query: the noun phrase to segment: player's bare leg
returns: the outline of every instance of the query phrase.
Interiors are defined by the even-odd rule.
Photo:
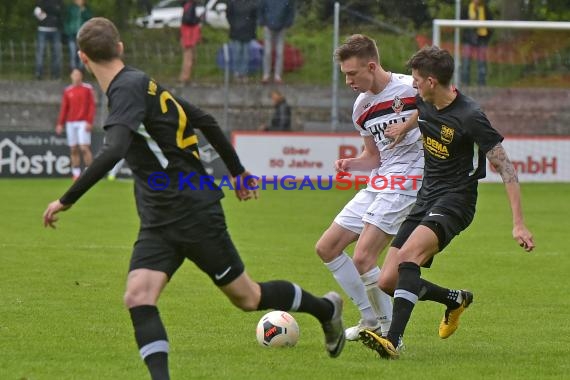
[[[233,305],[244,311],[253,311],[258,309],[261,297],[261,288],[259,283],[253,281],[246,272],[244,272],[234,280],[228,284],[220,287],[220,290],[226,295]],[[278,309],[281,310],[288,311],[285,309]]]
[[[378,284],[381,290],[390,295],[393,296],[397,284],[398,278],[398,266],[400,263],[400,256],[398,255],[399,249],[394,247],[390,247],[387,253],[382,266],[382,270],[379,279]]]
[[[84,165],[87,167],[91,165],[93,159],[91,150],[89,145],[80,145],[80,150]]]
[[[188,48],[184,48],[182,56],[183,56],[183,59],[181,71],[179,79],[180,83],[184,85],[189,83],[191,79],[193,63],[195,58],[194,55],[194,50],[193,46]]]
[[[317,242],[315,247],[317,255],[321,258],[324,263],[327,263],[332,261],[341,255],[346,247],[357,240],[360,235],[345,228],[334,222],[333,222],[327,230],[325,231]]]
[[[71,165],[72,175],[74,180],[78,178],[81,173],[81,169],[80,167],[81,163],[81,159],[80,150],[78,145],[74,145],[70,146],[70,155]]]

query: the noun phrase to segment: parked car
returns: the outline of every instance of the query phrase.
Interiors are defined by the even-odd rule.
[[[182,2],[179,0],[163,0],[153,7],[150,14],[136,19],[135,24],[141,27],[148,28],[161,28],[165,27],[180,28],[183,11]],[[223,28],[228,29],[229,25],[226,16],[227,5],[225,0],[208,0],[205,5],[198,5],[196,9],[198,16],[204,16],[205,23],[215,28]]]

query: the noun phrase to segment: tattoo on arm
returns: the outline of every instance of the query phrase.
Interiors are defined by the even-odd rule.
[[[518,177],[516,171],[505,150],[501,143],[500,143],[487,152],[486,156],[495,169],[502,177],[504,183],[518,183]]]

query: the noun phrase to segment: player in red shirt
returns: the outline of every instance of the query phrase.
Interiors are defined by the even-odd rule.
[[[59,116],[56,128],[56,134],[60,135],[65,124],[66,133],[70,149],[71,165],[73,180],[77,179],[81,173],[81,157],[85,167],[89,166],[92,161],[92,155],[90,147],[91,141],[91,134],[95,112],[95,99],[92,85],[82,82],[83,77],[82,72],[78,69],[73,69],[70,75],[72,84],[65,88],[62,98],[62,102]]]

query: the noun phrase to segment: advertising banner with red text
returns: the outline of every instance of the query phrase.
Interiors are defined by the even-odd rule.
[[[244,165],[249,171],[258,176],[276,177],[291,176],[299,178],[309,177],[313,179],[320,179],[335,176],[334,161],[340,158],[354,157],[362,151],[363,138],[355,133],[335,133],[233,132],[232,141]],[[570,137],[507,137],[503,144],[518,172],[520,182],[570,182]],[[500,176],[492,170],[487,162],[487,177],[482,181],[489,182],[501,182]]]
[[[363,139],[356,133],[344,134],[272,132],[234,132],[232,136],[233,144],[245,167],[252,173],[258,176],[276,176],[280,178],[284,176],[293,176],[302,178],[307,176],[314,179],[337,175],[333,165],[336,159],[353,157],[359,154],[363,148]]]
[[[506,137],[503,144],[514,166],[517,171],[520,182],[570,182],[570,137]],[[501,178],[487,160],[487,177],[482,181],[489,182],[501,182]]]

